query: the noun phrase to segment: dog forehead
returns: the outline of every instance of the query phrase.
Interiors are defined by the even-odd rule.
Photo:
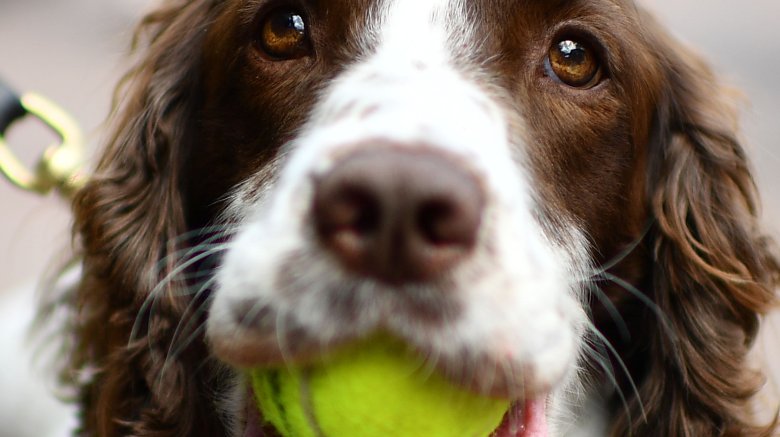
[[[429,59],[434,58],[451,42],[454,36],[462,33],[463,29],[468,28],[468,21],[462,13],[463,7],[460,0],[379,0],[375,5],[375,12],[367,15],[369,32],[364,33],[370,40],[364,42],[378,50],[408,56],[423,56]]]

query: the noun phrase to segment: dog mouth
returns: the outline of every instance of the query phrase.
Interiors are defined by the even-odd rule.
[[[546,412],[546,396],[540,396],[536,398],[513,402],[505,414],[499,426],[486,437],[549,437]],[[239,437],[285,437],[276,430],[273,425],[269,423],[262,418],[251,390],[248,390],[245,413],[246,420],[244,431]],[[323,437],[339,437],[337,436],[319,436]],[[456,434],[451,437],[461,437]]]

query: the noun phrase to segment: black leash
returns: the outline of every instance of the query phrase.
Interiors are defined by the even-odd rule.
[[[13,122],[27,114],[20,101],[20,97],[9,87],[0,80],[0,135],[2,135]]]

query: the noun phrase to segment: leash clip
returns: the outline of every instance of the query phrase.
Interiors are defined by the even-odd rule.
[[[83,141],[81,131],[76,121],[66,112],[57,105],[40,95],[33,93],[28,93],[19,98],[0,83],[0,172],[13,184],[23,189],[41,194],[46,194],[55,188],[68,197],[81,188],[86,180],[82,172],[83,154]],[[33,169],[29,168],[17,158],[5,139],[4,131],[11,123],[27,114],[38,119],[50,128],[60,137],[60,142],[47,148]]]

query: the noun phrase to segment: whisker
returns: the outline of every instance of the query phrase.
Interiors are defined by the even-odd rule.
[[[640,235],[621,251],[613,257],[601,265],[595,268],[589,273],[588,277],[599,276],[617,265],[621,262],[637,248],[649,233],[652,228],[654,221],[649,219]]]
[[[175,245],[210,233],[214,234],[204,240],[200,243],[172,253],[158,262],[156,269],[161,272],[166,270],[170,266],[175,266],[165,275],[145,298],[135,318],[128,340],[128,346],[140,337],[142,320],[147,319],[146,332],[152,332],[153,316],[157,310],[161,298],[167,290],[172,297],[185,296],[191,294],[190,287],[174,287],[173,285],[178,279],[186,282],[211,276],[213,269],[202,269],[193,274],[184,274],[190,267],[214,255],[224,251],[227,247],[227,243],[223,242],[226,237],[236,231],[225,226],[211,226],[182,234],[173,240]],[[202,332],[201,328],[196,329],[194,335],[189,336],[184,343],[173,351],[182,326],[181,320],[177,325],[167,351],[165,355],[159,377],[161,382],[171,362]],[[184,314],[190,312],[192,306],[199,296],[200,292],[195,292],[195,297],[187,306]],[[153,350],[152,337],[146,336],[148,350]],[[209,287],[213,281],[209,280],[199,286],[201,291]],[[195,316],[203,314],[201,309]],[[191,326],[189,321],[187,327]]]
[[[589,291],[591,291],[605,308],[610,316],[617,326],[621,337],[624,341],[629,341],[631,337],[629,329],[624,317],[622,316],[617,308],[604,292],[592,281],[588,286]]]
[[[647,419],[646,411],[637,386],[627,366],[614,347],[608,340],[595,326],[596,325],[588,324],[589,331],[593,334],[603,347],[606,347],[610,353],[614,356],[619,366],[625,375],[639,405],[640,411],[645,422]],[[628,405],[624,395],[618,384],[613,371],[609,373],[608,369],[611,369],[611,365],[603,369],[607,372],[611,382],[614,384],[628,413]],[[597,362],[601,360],[595,357]]]
[[[232,235],[239,231],[239,227],[232,224],[224,224],[217,224],[200,228],[182,233],[172,239],[173,243],[181,243],[193,240],[204,235],[214,234],[203,242],[213,241],[214,237],[219,238]]]
[[[161,280],[149,294],[144,301],[139,310],[135,321],[131,330],[130,336],[128,341],[131,342],[137,338],[140,330],[140,322],[144,316],[154,313],[153,309],[156,304],[160,294],[172,283],[174,279],[184,271],[196,263],[226,249],[227,243],[215,246],[210,249],[190,258],[185,262],[180,264]],[[147,326],[147,330],[152,327]]]
[[[195,329],[191,330],[193,324],[198,322],[201,315],[205,312],[208,305],[206,301],[198,303],[199,299],[217,280],[213,278],[204,282],[195,293],[183,312],[182,316],[173,333],[167,353],[165,362],[161,371],[161,379],[167,368],[167,363],[171,361],[175,361],[186,348],[199,336],[199,328],[206,325],[202,323]],[[184,332],[191,332],[191,333],[180,343],[179,336]],[[191,316],[187,317],[188,313]],[[193,333],[198,333],[194,336]]]
[[[420,366],[416,370],[420,371],[420,375],[423,379],[427,381],[436,371],[437,367],[440,357],[438,351],[432,350],[434,351],[428,350],[425,354],[420,363]]]
[[[505,360],[502,360],[497,363],[497,371],[500,371],[508,385],[514,385],[515,378],[517,377],[517,373],[512,364]],[[509,392],[510,400],[520,399],[519,398],[524,395],[524,389],[522,389],[517,392]],[[523,382],[521,387],[525,387],[525,376],[521,371],[521,378]]]
[[[609,351],[605,344],[608,343],[602,336],[597,336],[584,343],[587,347],[586,352],[590,357],[596,360],[603,361],[605,367],[601,367],[610,374],[616,376],[614,367],[609,359]],[[597,332],[599,330],[591,323],[587,330]]]
[[[609,363],[609,360],[605,358],[598,358],[594,360],[598,366],[604,371],[611,384],[616,388],[616,391],[629,421],[632,421],[632,416],[628,400],[619,385],[616,377],[612,372],[612,367]],[[638,399],[643,416],[646,421],[646,416],[642,402]]]
[[[678,344],[678,338],[671,325],[671,322],[660,307],[656,304],[647,296],[640,291],[634,286],[621,278],[609,273],[602,273],[603,278],[618,285],[630,293],[648,307],[654,313],[666,334],[673,344]]]
[[[287,340],[286,326],[287,315],[278,311],[275,323],[277,340],[277,344],[283,361],[289,370],[293,369],[295,365],[292,355],[290,352]]]
[[[169,367],[170,363],[174,363],[186,347],[178,349],[174,354],[166,356],[165,360],[162,367],[158,378],[158,382],[161,383],[167,370]],[[207,326],[205,323],[202,323],[197,326],[187,338],[187,345],[188,345],[197,338],[204,334]]]

